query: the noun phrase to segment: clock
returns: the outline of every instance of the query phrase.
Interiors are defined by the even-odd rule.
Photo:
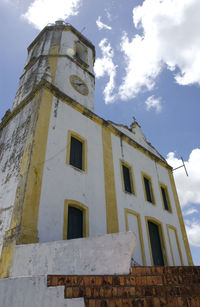
[[[75,75],[71,75],[70,78],[70,82],[73,88],[79,93],[86,96],[89,94],[89,90],[88,87],[84,81],[79,77]]]

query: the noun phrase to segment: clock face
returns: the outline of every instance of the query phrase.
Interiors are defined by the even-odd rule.
[[[87,96],[89,94],[89,90],[85,82],[79,77],[75,75],[71,75],[70,78],[70,82],[74,89],[81,94]]]

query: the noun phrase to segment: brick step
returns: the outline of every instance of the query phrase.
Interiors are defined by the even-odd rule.
[[[85,299],[85,306],[88,307],[161,307],[165,306],[170,307],[199,307],[200,305],[200,298],[198,297],[156,297],[152,298],[148,298],[128,299],[114,299],[116,298],[108,299]]]
[[[200,307],[200,267],[131,267],[131,273],[127,275],[71,275],[48,275],[47,280],[48,286],[65,286],[65,298],[73,298],[84,297],[86,307],[123,307],[127,306],[148,307],[160,307],[164,306],[181,307]]]
[[[182,286],[162,286],[159,285],[155,286],[135,286],[119,287],[113,286],[91,287],[65,287],[65,298],[76,298],[81,297],[98,299],[97,298],[103,299],[110,298],[121,298],[119,297],[128,298],[151,297],[158,296],[156,297],[175,296],[182,296],[180,297],[189,296],[200,296],[200,285]]]
[[[97,276],[99,275],[93,276],[86,276],[88,275],[83,276],[71,275],[67,276],[63,275],[48,275],[48,286],[53,286],[62,285],[71,287],[74,286],[85,286],[85,287],[89,286],[93,287],[94,286],[105,286],[107,285],[120,286],[151,285],[183,285],[200,284],[200,275],[195,274],[193,275],[176,274],[171,274],[167,273],[162,275],[146,275],[140,276],[138,275],[134,276],[133,274],[127,275],[117,275]]]
[[[131,274],[135,276],[155,275],[163,275],[168,274],[173,275],[171,274],[180,275],[194,275],[192,274],[199,275],[200,277],[200,266],[166,266],[168,267],[160,266],[154,266],[156,267],[150,266],[144,266],[136,267],[136,266],[131,268]]]

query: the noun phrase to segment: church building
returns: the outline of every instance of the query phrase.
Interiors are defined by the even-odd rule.
[[[47,25],[35,39],[28,48],[28,57],[22,74],[12,110],[6,113],[0,125],[0,253],[1,257],[0,268],[0,278],[12,276],[14,256],[17,246],[54,242],[86,237],[93,238],[104,235],[132,231],[136,237],[136,246],[133,253],[133,262],[141,266],[187,266],[193,264],[180,206],[174,181],[172,168],[151,144],[146,139],[139,124],[135,121],[129,127],[103,119],[94,113],[95,76],[94,75],[95,49],[92,43],[72,26],[58,20],[54,25]]]

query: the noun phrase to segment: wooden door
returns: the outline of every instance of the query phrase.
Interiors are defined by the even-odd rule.
[[[164,261],[163,257],[162,248],[159,231],[159,229],[157,225],[149,221],[148,224],[150,238],[152,254],[154,265],[158,266],[162,266],[164,265]]]

